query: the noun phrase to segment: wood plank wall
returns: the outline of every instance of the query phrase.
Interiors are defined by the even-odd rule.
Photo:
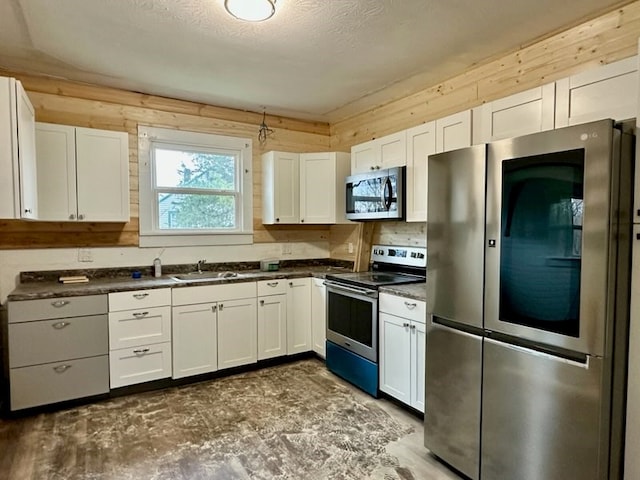
[[[37,121],[129,132],[131,222],[125,223],[35,222],[0,220],[0,248],[29,248],[103,246],[138,246],[138,187],[137,128],[138,124],[251,138],[253,142],[253,177],[254,239],[255,243],[274,242],[312,242],[329,239],[329,227],[324,225],[276,226],[263,226],[261,222],[261,154],[270,150],[301,152],[327,151],[329,146],[329,125],[321,122],[309,122],[267,115],[266,122],[275,131],[263,147],[257,140],[258,125],[262,122],[262,114],[216,107],[137,93],[9,72],[0,70],[0,75],[16,77],[22,81],[35,108]]]
[[[640,35],[640,0],[616,9],[562,32],[540,40],[518,50],[483,63],[461,74],[426,88],[412,95],[390,102],[331,125],[331,149],[347,151],[354,145],[480,105],[484,103],[557,80],[585,70],[626,58],[637,54],[638,39]],[[425,223],[414,223],[403,225],[397,222],[379,223],[374,232],[374,243],[406,244],[419,245],[425,237]],[[350,226],[336,226],[331,229],[331,257],[352,260],[354,256],[348,252],[348,242],[357,242],[357,228]]]

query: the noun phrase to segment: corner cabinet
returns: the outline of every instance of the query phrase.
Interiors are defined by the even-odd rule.
[[[42,123],[36,123],[36,145],[37,151],[39,220],[53,221],[124,222],[129,221],[129,166],[128,133]]]
[[[35,117],[33,107],[19,80],[0,76],[0,218],[7,219],[38,219],[38,209],[36,165]]]
[[[343,152],[295,153],[272,151],[262,155],[262,224],[325,224],[348,223],[345,214],[346,189],[344,181],[350,170],[350,155]]]

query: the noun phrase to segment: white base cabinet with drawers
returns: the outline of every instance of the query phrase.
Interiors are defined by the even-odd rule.
[[[115,388],[170,377],[172,373],[171,348],[171,288],[109,293],[109,343],[110,387]]]
[[[388,294],[381,292],[379,300],[380,360],[380,390],[424,413],[424,403],[425,393],[424,389],[426,334],[426,306],[425,302]]]
[[[256,282],[248,282],[220,285],[204,285],[172,289],[173,316],[173,378],[179,378],[257,362]]]
[[[107,393],[109,389],[107,295],[88,296],[8,302],[8,328],[7,326],[10,388],[10,409],[15,410]]]
[[[262,360],[287,355],[287,282],[283,279],[275,279],[257,282],[258,306],[257,314],[258,326],[258,360]]]

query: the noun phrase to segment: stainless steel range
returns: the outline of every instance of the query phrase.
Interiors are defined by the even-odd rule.
[[[426,271],[426,248],[416,247],[403,247],[374,244],[371,256],[372,262],[371,271],[365,272],[327,275],[325,283],[327,287],[327,340],[326,361],[328,369],[377,398],[378,392],[378,288],[382,286],[421,282],[425,281]]]

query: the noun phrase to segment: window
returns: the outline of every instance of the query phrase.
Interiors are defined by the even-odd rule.
[[[233,137],[139,126],[140,198],[140,246],[147,246],[244,244],[252,243],[252,213],[251,140]]]

